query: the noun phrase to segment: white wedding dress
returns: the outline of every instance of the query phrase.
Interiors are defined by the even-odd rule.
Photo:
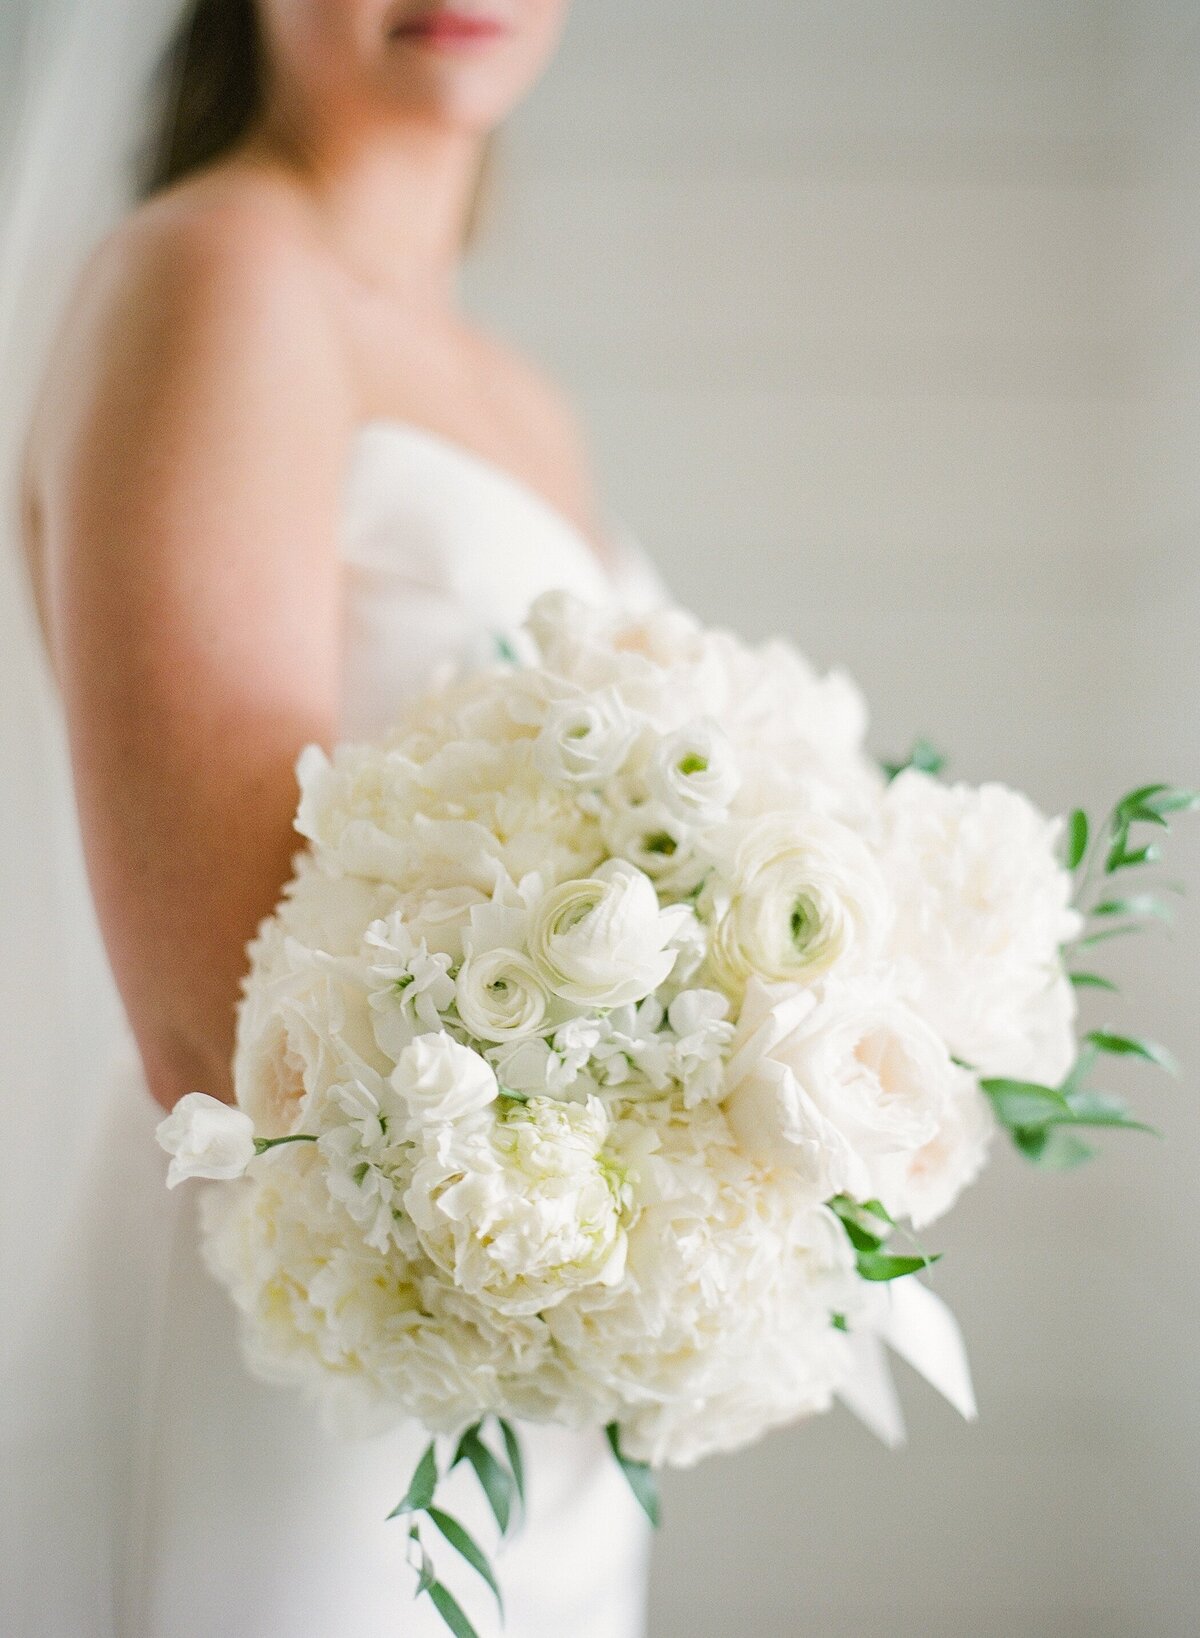
[[[384,1519],[403,1492],[424,1441],[415,1427],[363,1442],[339,1442],[322,1432],[314,1410],[290,1391],[254,1381],[240,1363],[233,1306],[205,1272],[197,1251],[194,1183],[168,1192],[153,1130],[159,1116],[132,1058],[107,1079],[80,1198],[70,1202],[70,1228],[36,1286],[37,1307],[19,1320],[14,1367],[5,1388],[13,1539],[4,1541],[0,1627],[7,1638],[417,1638],[446,1631],[425,1598],[414,1604],[403,1524]],[[666,595],[625,531],[613,531],[611,574],[573,524],[523,483],[465,448],[403,421],[378,420],[360,428],[345,491],[342,547],[346,577],[343,732],[366,736],[384,727],[399,700],[420,687],[440,663],[457,660],[520,622],[534,596],[553,585],[642,607]],[[535,1427],[524,1431],[531,1504],[527,1525],[494,1559],[506,1597],[510,1638],[637,1638],[641,1630],[649,1529],[599,1437]],[[472,1570],[432,1533],[434,1560],[483,1635],[499,1631],[489,1594]],[[465,1469],[452,1475],[446,1503],[489,1546],[496,1535]]]

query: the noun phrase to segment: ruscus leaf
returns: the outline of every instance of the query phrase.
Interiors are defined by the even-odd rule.
[[[443,1510],[431,1505],[428,1509],[428,1516],[447,1541],[485,1581],[491,1589],[503,1615],[503,1604],[501,1591],[488,1559],[473,1538],[461,1523]]]
[[[649,1464],[628,1458],[621,1450],[619,1424],[609,1423],[605,1430],[610,1448],[634,1495],[654,1528],[660,1527],[661,1512],[655,1475]]]
[[[386,1518],[391,1519],[407,1513],[424,1511],[433,1500],[438,1478],[435,1443],[431,1441],[417,1465],[404,1497]]]

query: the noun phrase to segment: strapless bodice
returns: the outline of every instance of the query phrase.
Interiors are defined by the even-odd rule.
[[[474,657],[521,623],[533,599],[548,588],[566,589],[592,601],[615,599],[634,609],[665,599],[666,591],[627,528],[613,521],[606,532],[605,562],[575,524],[521,480],[462,445],[407,421],[379,418],[359,427],[344,489],[340,548],[344,567],[342,731],[347,737],[368,736],[384,729],[400,700],[424,688],[442,665]]]

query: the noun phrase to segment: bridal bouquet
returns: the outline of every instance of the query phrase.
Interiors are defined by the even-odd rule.
[[[645,1508],[656,1514],[652,1469],[742,1446],[771,1427],[825,1409],[861,1367],[863,1343],[887,1334],[899,1288],[934,1259],[916,1239],[978,1174],[998,1129],[1047,1167],[1083,1159],[1082,1131],[1139,1124],[1090,1080],[1106,1054],[1166,1061],[1154,1044],[1107,1030],[1077,1031],[1077,989],[1112,986],[1078,962],[1088,945],[1157,911],[1157,901],[1112,885],[1156,856],[1137,836],[1198,803],[1195,794],[1158,783],[1128,794],[1103,824],[1046,818],[1012,789],[945,783],[927,746],[901,767],[880,768],[864,754],[865,707],[846,676],[820,676],[785,642],[750,647],[673,609],[634,621],[549,593],[490,665],[452,679],[410,708],[387,743],[304,752],[297,828],[310,844],[275,914],[259,928],[240,1012],[234,1109],[192,1093],[159,1128],[171,1173],[238,1180],[204,1199],[206,1257],[242,1312],[249,1362],[263,1376],[308,1387],[337,1426],[362,1431],[416,1417],[433,1438],[396,1513],[406,1521],[420,1584],[456,1633],[473,1630],[427,1556],[426,1520],[494,1586],[485,1554],[435,1497],[446,1463],[471,1463],[504,1530],[523,1482],[517,1419],[603,1429]]]

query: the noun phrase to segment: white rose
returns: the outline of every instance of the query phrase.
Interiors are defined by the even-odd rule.
[[[240,1177],[255,1154],[254,1123],[245,1112],[203,1093],[193,1092],[183,1096],[156,1129],[157,1142],[172,1158],[167,1175],[167,1186],[172,1188],[185,1179],[194,1177],[226,1180]]]
[[[605,689],[551,704],[533,746],[534,763],[540,773],[552,782],[574,786],[597,786],[618,772],[637,730],[633,719],[614,690]]]
[[[982,1072],[1057,1084],[1074,1059],[1075,996],[1064,974],[1059,946],[1078,934],[1082,919],[1071,906],[1072,878],[1056,857],[1061,823],[1047,819],[1022,795],[997,784],[948,786],[914,769],[895,779],[884,796],[881,861],[898,906],[891,947],[905,998],[925,1017],[958,1057]]]
[[[409,1113],[412,1130],[417,1130],[428,1125],[458,1120],[484,1109],[496,1099],[499,1090],[494,1069],[480,1054],[440,1032],[418,1035],[402,1052],[391,1078],[392,1087],[404,1101]]]
[[[687,914],[683,907],[661,908],[652,881],[623,860],[608,860],[589,878],[567,881],[545,896],[532,918],[528,946],[550,989],[566,1000],[585,1006],[609,1008],[640,1000],[666,979],[676,959],[669,943]]]
[[[740,775],[733,749],[723,731],[712,721],[699,721],[668,735],[656,744],[643,774],[649,793],[680,821],[695,823],[710,822],[724,815],[740,785]]]
[[[500,947],[485,951],[464,961],[456,979],[456,1002],[460,1018],[471,1034],[484,1040],[497,1042],[510,1040],[536,1033],[546,1019],[549,1003],[549,994],[533,962],[520,951]]]
[[[809,815],[768,815],[739,832],[731,827],[732,844],[725,843],[726,857],[717,856],[717,876],[709,897],[718,915],[711,952],[718,974],[735,987],[753,974],[771,981],[809,982],[837,965],[865,966],[876,953],[891,923],[891,902],[879,868],[863,841],[849,828],[828,817]]]
[[[465,1291],[504,1314],[541,1313],[584,1285],[614,1286],[624,1271],[631,1192],[613,1158],[604,1151],[610,1125],[602,1105],[594,1097],[580,1104],[533,1097],[526,1103],[510,1104],[499,1117],[431,1131],[405,1197],[405,1207],[430,1258]]]

